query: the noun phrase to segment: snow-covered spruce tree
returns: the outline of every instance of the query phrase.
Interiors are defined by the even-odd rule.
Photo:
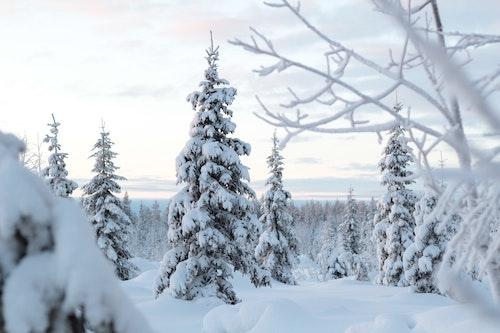
[[[325,280],[342,278],[348,276],[348,268],[338,248],[338,243],[339,241],[337,231],[332,221],[327,221],[324,225],[321,234],[322,234],[321,241],[321,248],[318,257],[322,277]]]
[[[152,212],[150,208],[141,202],[139,207],[138,218],[137,224],[135,230],[135,237],[133,243],[132,241],[133,247],[134,255],[143,258],[149,259],[149,244],[147,243],[149,238],[149,233],[151,232],[152,218]]]
[[[415,292],[426,293],[440,293],[438,282],[436,277],[448,243],[455,233],[460,219],[458,215],[453,213],[448,214],[443,206],[437,207],[438,199],[437,195],[433,190],[429,188],[424,193],[416,205],[414,215],[416,224],[414,241],[406,250],[404,254],[404,269],[406,279]]]
[[[98,333],[121,333],[152,332],[146,321],[127,298],[118,284],[111,268],[95,245],[90,228],[76,202],[57,197],[50,191],[40,178],[20,165],[16,156],[24,148],[21,141],[13,136],[0,132],[0,246],[2,253],[0,264],[0,332],[16,333],[29,332],[61,332],[82,333],[91,331]]]
[[[379,208],[374,220],[374,240],[377,249],[378,269],[377,283],[385,285],[402,286],[408,285],[404,276],[403,265],[403,253],[413,241],[415,224],[413,216],[415,201],[415,196],[412,190],[407,187],[413,183],[412,177],[413,173],[408,168],[413,161],[411,154],[411,148],[407,145],[408,139],[404,136],[405,130],[399,122],[391,129],[389,139],[384,149],[382,158],[379,164],[382,175],[382,185],[387,189],[379,204]],[[394,108],[397,113],[402,109],[402,105],[398,103]]]
[[[404,270],[406,279],[414,291],[425,293],[436,293],[439,291],[433,277],[436,266],[442,256],[438,237],[433,230],[439,222],[433,211],[436,206],[438,198],[436,194],[431,189],[427,189],[415,206],[414,216],[416,225],[414,242],[406,249],[404,256]]]
[[[122,200],[122,206],[123,210],[127,215],[133,224],[135,224],[137,218],[132,210],[131,205],[131,200],[130,200],[128,192],[126,191]]]
[[[214,295],[231,304],[239,302],[230,281],[233,269],[249,275],[256,286],[269,284],[270,276],[260,269],[254,256],[254,251],[258,234],[258,221],[252,210],[252,199],[256,196],[248,184],[249,178],[248,169],[240,161],[240,155],[249,155],[251,146],[229,135],[234,133],[236,125],[230,120],[233,113],[228,107],[233,102],[236,91],[226,80],[219,78],[217,67],[219,53],[212,43],[207,53],[208,68],[205,72],[205,79],[200,84],[202,89],[189,95],[188,99],[196,113],[191,125],[190,138],[177,159],[177,181],[185,187],[172,199],[169,206],[168,236],[171,248],[164,257],[155,286],[155,295],[160,295],[167,287],[174,297],[189,300],[199,296]]]
[[[360,222],[358,218],[357,204],[353,196],[353,191],[351,187],[348,195],[342,220],[338,227],[338,234],[340,242],[339,247],[342,260],[345,264],[348,271],[348,274],[353,275],[359,280],[367,280],[368,276],[367,268],[361,256],[363,246],[361,236],[361,229]]]
[[[375,247],[372,237],[374,228],[374,218],[377,212],[377,204],[376,200],[372,197],[370,201],[366,205],[366,210],[363,219],[361,234],[362,242],[361,256],[363,261],[366,265],[368,272],[374,271],[376,264]]]
[[[270,170],[270,176],[266,182],[267,190],[263,195],[262,214],[260,218],[263,228],[258,244],[255,250],[255,255],[260,265],[270,271],[272,277],[278,281],[288,284],[296,284],[292,271],[293,265],[297,259],[297,241],[294,232],[294,222],[289,210],[288,202],[291,198],[290,193],[283,189],[282,172],[283,174],[283,158],[280,153],[279,146],[279,141],[275,132],[272,139],[273,145],[271,155],[266,159]]]
[[[90,222],[95,228],[97,243],[105,255],[115,266],[115,270],[118,277],[123,280],[131,278],[136,270],[136,267],[130,262],[131,256],[129,252],[127,242],[129,229],[131,222],[129,217],[123,208],[122,203],[119,198],[114,195],[114,193],[120,193],[121,189],[117,181],[126,179],[115,174],[118,167],[114,165],[113,159],[118,155],[111,150],[113,143],[109,136],[109,132],[106,132],[103,125],[98,141],[93,148],[93,153],[91,157],[95,158],[95,162],[93,170],[96,174],[87,184],[82,187],[83,193],[82,203]]]
[[[130,222],[128,227],[126,237],[127,235],[126,242],[131,253],[134,245],[134,242],[137,237],[137,230],[138,218],[132,209],[131,204],[131,200],[130,200],[128,192],[126,191],[121,202],[123,211],[128,217]]]
[[[157,261],[160,260],[167,249],[166,245],[167,235],[167,225],[162,219],[160,206],[158,202],[155,200],[151,207],[150,215],[151,219],[146,238],[146,243],[149,248],[147,258]]]
[[[46,182],[51,189],[57,196],[64,197],[69,197],[77,187],[77,185],[74,181],[67,179],[68,173],[64,159],[67,157],[67,153],[61,152],[61,147],[58,140],[59,127],[60,123],[56,121],[54,116],[52,113],[52,123],[47,124],[50,128],[50,134],[45,137],[44,142],[50,143],[48,148],[51,153],[48,159],[48,165],[42,172],[43,177],[45,177]]]

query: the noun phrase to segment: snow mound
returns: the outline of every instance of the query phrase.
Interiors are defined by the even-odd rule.
[[[349,333],[407,333],[412,332],[415,325],[415,321],[407,316],[398,314],[383,314],[376,317],[373,322],[367,322],[353,325],[344,332]]]
[[[203,320],[203,332],[210,333],[276,332],[297,332],[322,331],[326,329],[322,319],[311,315],[308,311],[293,301],[286,299],[274,299],[267,301],[252,301],[244,302],[237,306],[223,305],[215,308],[206,314]]]

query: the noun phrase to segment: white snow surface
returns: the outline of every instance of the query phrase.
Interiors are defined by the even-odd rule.
[[[419,294],[411,292],[409,288],[379,286],[369,282],[362,282],[349,278],[320,282],[313,279],[301,280],[298,273],[298,286],[292,286],[273,281],[272,287],[256,288],[244,277],[236,271],[232,282],[236,291],[242,302],[236,305],[228,305],[214,297],[197,299],[190,301],[175,299],[166,292],[155,300],[151,288],[157,275],[158,263],[149,263],[142,259],[135,259],[134,263],[146,270],[136,278],[122,282],[122,287],[149,322],[155,332],[203,332],[207,333],[278,332],[383,333],[500,333],[500,321],[492,322],[479,314],[470,305],[460,304],[448,298],[433,294]]]

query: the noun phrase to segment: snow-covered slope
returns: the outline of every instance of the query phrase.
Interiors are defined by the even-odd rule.
[[[215,298],[208,298],[191,301],[177,300],[165,293],[156,300],[153,297],[152,286],[158,270],[155,263],[148,264],[142,260],[139,266],[148,269],[136,278],[122,283],[123,287],[149,321],[154,330],[159,333],[172,332],[205,332],[209,333],[264,332],[297,332],[394,333],[500,333],[500,324],[489,322],[465,305],[458,304],[449,298],[431,294],[414,294],[407,288],[385,287],[363,282],[354,281],[348,278],[324,282],[300,281],[298,286],[290,286],[274,282],[272,287],[255,289],[242,275],[235,274],[233,281],[237,294],[244,301],[237,305],[227,305]]]

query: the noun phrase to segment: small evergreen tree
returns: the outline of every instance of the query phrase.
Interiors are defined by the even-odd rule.
[[[250,275],[253,283],[257,285],[269,284],[269,276],[260,270],[253,254],[258,233],[258,222],[252,210],[252,199],[256,196],[248,184],[249,178],[248,169],[240,161],[240,155],[250,155],[250,145],[230,136],[235,130],[236,125],[230,120],[233,113],[228,107],[233,102],[236,91],[226,80],[219,78],[217,67],[219,53],[212,43],[207,52],[208,68],[205,72],[205,79],[200,84],[202,89],[191,94],[188,99],[196,113],[191,125],[190,138],[177,160],[177,181],[185,186],[171,201],[169,207],[168,236],[171,248],[164,256],[155,287],[155,293],[158,297],[167,287],[174,297],[189,300],[199,296],[214,295],[231,304],[238,302],[230,280],[233,269]]]
[[[130,251],[132,252],[133,247],[135,244],[134,243],[137,237],[137,224],[138,220],[137,216],[134,212],[131,207],[131,201],[127,192],[126,191],[122,200],[122,207],[124,212],[128,217],[130,221],[129,227],[127,229],[128,231],[126,235],[127,237],[126,242],[129,246]]]
[[[266,182],[268,188],[263,197],[262,213],[260,220],[263,226],[263,231],[260,236],[258,244],[255,250],[255,254],[258,261],[261,265],[271,272],[271,276],[275,279],[283,283],[290,284],[297,284],[292,273],[293,264],[297,259],[297,241],[294,232],[294,222],[289,210],[288,202],[291,197],[290,193],[283,189],[282,172],[283,174],[283,158],[280,153],[276,134],[274,132],[272,153],[267,159],[271,175]]]
[[[363,259],[363,261],[367,267],[368,272],[373,271],[376,265],[376,256],[374,256],[375,248],[372,237],[374,228],[374,223],[373,225],[374,218],[377,212],[377,204],[376,200],[372,197],[366,206],[366,213],[363,219],[361,235],[362,233],[362,243],[361,256]]]
[[[129,198],[128,192],[126,191],[122,200],[122,204],[123,210],[127,215],[133,224],[135,223],[136,218],[134,213],[132,210],[131,205],[131,201]]]
[[[151,208],[151,223],[148,229],[147,241],[146,243],[149,248],[148,254],[147,258],[158,261],[166,251],[167,229],[167,224],[163,222],[161,210],[158,202],[155,200]]]
[[[321,271],[324,280],[342,278],[348,276],[348,266],[343,255],[342,255],[338,249],[339,238],[333,221],[327,221],[323,227],[321,241],[321,247],[318,258]]]
[[[403,286],[408,285],[404,278],[403,261],[403,253],[413,241],[415,224],[413,216],[415,197],[414,192],[407,187],[414,182],[411,178],[413,174],[408,168],[413,161],[411,154],[411,149],[407,144],[407,139],[404,135],[405,129],[398,122],[390,131],[390,137],[385,148],[379,165],[382,175],[382,185],[387,189],[379,204],[378,214],[374,217],[374,238],[377,250],[378,268],[377,282],[384,285]],[[402,104],[397,104],[393,109],[398,113],[402,108]]]
[[[367,280],[368,277],[367,268],[361,256],[363,243],[362,245],[360,222],[358,218],[358,213],[356,201],[353,197],[352,187],[349,192],[345,207],[344,216],[338,228],[338,232],[340,240],[340,251],[348,270],[348,274],[353,274],[359,280]]]
[[[115,174],[118,168],[113,161],[117,154],[111,150],[113,143],[109,136],[109,132],[106,132],[103,125],[100,137],[93,148],[94,153],[90,156],[95,158],[95,164],[93,170],[96,174],[87,184],[82,187],[83,193],[82,204],[87,213],[90,222],[95,228],[97,243],[105,255],[115,266],[116,273],[119,278],[123,280],[131,278],[136,270],[136,267],[130,262],[131,256],[126,242],[131,222],[129,217],[124,210],[122,203],[113,193],[119,193],[121,189],[117,181],[126,179]]]
[[[353,197],[353,190],[354,189],[350,188],[346,202],[343,217],[341,223],[339,224],[338,231],[341,238],[341,247],[344,251],[352,254],[356,254],[360,252],[361,244],[359,223],[357,213],[357,208],[355,200]]]
[[[48,165],[42,172],[42,174],[45,178],[47,184],[54,194],[61,197],[69,197],[77,187],[77,185],[74,181],[67,179],[68,173],[64,159],[68,156],[67,153],[61,152],[61,147],[58,140],[59,127],[60,123],[56,122],[54,115],[52,113],[52,123],[47,124],[50,128],[50,134],[45,137],[44,142],[49,143],[49,150],[51,153],[48,159]]]
[[[148,244],[149,238],[149,234],[151,233],[152,219],[152,212],[150,208],[141,201],[138,212],[137,223],[135,227],[135,235],[132,244],[131,249],[134,255],[135,256],[143,258],[150,259],[150,244]]]

